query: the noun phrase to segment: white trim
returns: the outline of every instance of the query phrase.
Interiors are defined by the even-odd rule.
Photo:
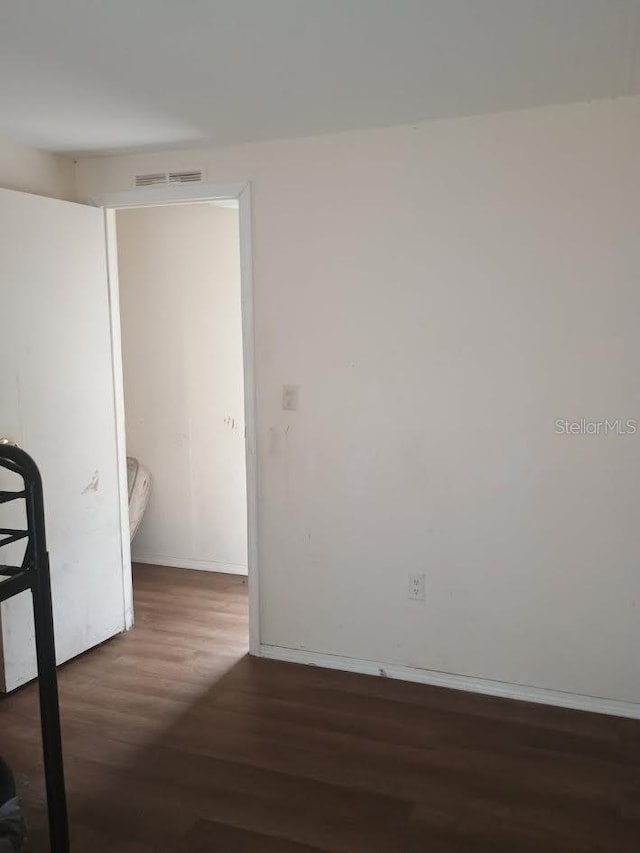
[[[411,667],[338,656],[263,644],[260,648],[260,656],[270,659],[362,674],[385,677],[428,685],[553,706],[635,719],[640,719],[640,703],[601,698],[578,694],[491,680]]]
[[[126,448],[125,414],[122,357],[117,249],[115,223],[115,210],[105,210],[105,229],[108,293],[110,317],[111,352],[114,401],[118,483],[122,570],[124,625],[125,630],[129,630],[134,624],[134,616],[131,561]]]
[[[211,201],[231,199],[239,199],[248,186],[246,183],[213,183],[200,182],[191,184],[174,184],[155,187],[141,188],[111,193],[105,193],[88,199],[88,204],[113,209],[139,207],[160,206],[170,204],[185,204],[201,201]]]
[[[187,569],[228,574],[247,576],[248,571],[245,565],[224,563],[216,561],[198,560],[194,559],[160,555],[132,555],[132,562],[137,563],[182,569]]]
[[[261,641],[258,542],[258,478],[255,356],[254,297],[252,238],[252,210],[250,185],[246,183],[239,195],[239,212],[242,324],[244,380],[246,471],[247,491],[248,569],[249,603],[249,648],[251,654],[258,655]]]
[[[253,281],[250,184],[246,183],[221,184],[196,183],[192,184],[179,184],[150,188],[138,188],[122,192],[102,194],[88,200],[90,204],[107,208],[111,215],[107,215],[107,247],[109,268],[116,271],[114,280],[117,284],[117,243],[114,210],[123,208],[146,207],[237,198],[239,203],[239,220],[244,383],[245,405],[245,443],[247,495],[248,580],[249,594],[249,645],[251,654],[260,654],[260,616],[258,542],[258,481],[256,453],[256,436],[254,310],[254,286]],[[114,377],[122,376],[119,330],[119,309],[116,322],[112,323]],[[124,398],[122,393],[122,419],[118,413],[119,402],[116,398],[119,455],[123,456],[126,476],[126,455],[119,449],[125,447]],[[123,582],[132,601],[132,582],[129,570],[123,564]],[[128,520],[128,497],[126,518]]]

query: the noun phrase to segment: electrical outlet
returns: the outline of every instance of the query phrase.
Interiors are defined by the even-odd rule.
[[[298,401],[299,385],[283,385],[282,394],[282,410],[294,411],[298,409]]]
[[[409,574],[408,598],[411,600],[424,601],[425,597],[425,574],[421,573],[419,574]]]

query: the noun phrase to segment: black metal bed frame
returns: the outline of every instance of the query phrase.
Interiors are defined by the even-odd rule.
[[[27,530],[0,527],[0,547],[22,540],[28,540],[21,567],[0,565],[0,603],[26,590],[31,590],[33,602],[42,738],[49,824],[50,846],[52,853],[69,853],[69,839],[60,724],[49,560],[46,543],[43,490],[40,473],[34,460],[23,450],[12,445],[0,444],[0,466],[19,475],[25,487],[20,491],[0,491],[0,505],[14,500],[24,500],[26,505]]]

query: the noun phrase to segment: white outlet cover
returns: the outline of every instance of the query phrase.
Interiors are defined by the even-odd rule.
[[[410,600],[421,601],[425,600],[425,573],[418,573],[416,574],[409,574],[408,597]]]

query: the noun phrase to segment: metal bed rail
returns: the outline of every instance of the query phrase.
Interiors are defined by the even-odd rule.
[[[69,838],[61,736],[49,559],[46,543],[43,488],[39,470],[33,459],[22,449],[7,443],[0,443],[0,467],[19,475],[23,482],[23,488],[16,491],[0,491],[0,514],[2,504],[14,501],[25,501],[27,529],[0,528],[0,547],[27,539],[24,557],[20,566],[4,565],[0,558],[0,603],[27,590],[32,591],[44,766],[49,824],[50,847],[52,853],[69,853]]]

